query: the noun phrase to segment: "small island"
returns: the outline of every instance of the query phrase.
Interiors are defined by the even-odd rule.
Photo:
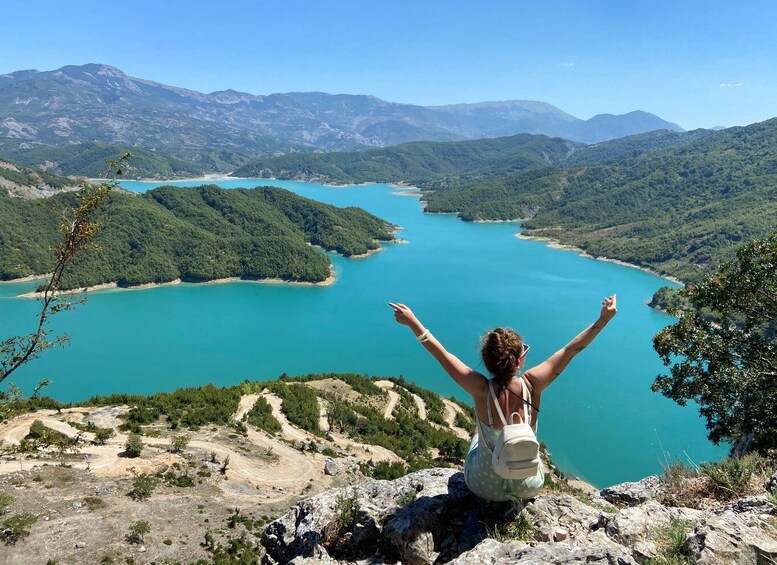
[[[212,184],[193,188],[163,186],[141,195],[113,189],[95,218],[102,228],[94,241],[95,249],[79,257],[62,279],[62,291],[103,286],[129,287],[178,281],[201,282],[229,279],[272,280],[307,283],[331,282],[332,272],[330,259],[323,251],[337,252],[345,256],[360,256],[380,249],[379,242],[394,241],[395,226],[358,208],[339,208],[308,199],[279,188],[223,189]],[[13,280],[50,272],[55,257],[50,250],[56,246],[60,237],[59,226],[64,214],[75,206],[77,196],[71,193],[58,193],[51,197],[33,200],[0,195],[0,280]]]

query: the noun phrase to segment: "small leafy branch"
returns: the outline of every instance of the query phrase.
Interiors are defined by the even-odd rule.
[[[149,522],[145,521],[137,521],[130,526],[129,531],[126,538],[129,543],[138,544],[143,543],[145,534],[150,533],[150,527]]]
[[[51,330],[48,326],[51,317],[62,311],[73,309],[73,303],[69,300],[65,299],[60,291],[62,278],[67,269],[79,254],[93,247],[93,240],[101,226],[93,220],[94,213],[107,197],[111,189],[117,186],[115,178],[122,174],[121,165],[131,158],[131,154],[126,154],[117,161],[108,162],[110,179],[96,185],[85,184],[78,192],[78,205],[72,212],[64,217],[61,223],[62,241],[56,250],[57,261],[47,282],[39,288],[41,305],[35,331],[26,335],[12,337],[0,342],[0,384],[12,374],[28,362],[40,356],[43,351],[52,347],[68,345],[70,338],[66,335],[51,337]],[[6,392],[0,392],[0,403],[13,401],[21,397],[20,390],[11,384]],[[34,397],[50,382],[45,380],[36,386],[32,395]]]

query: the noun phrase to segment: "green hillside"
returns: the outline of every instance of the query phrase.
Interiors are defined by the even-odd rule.
[[[311,244],[349,256],[364,253],[393,238],[391,225],[359,208],[340,208],[316,202],[273,187],[227,190],[208,185],[195,188],[161,187],[140,195],[114,190],[95,218],[103,226],[95,241],[97,250],[82,254],[63,279],[63,288],[77,288],[115,281],[121,286],[166,282],[179,278],[190,282],[232,277],[252,279],[277,278],[292,281],[322,281],[330,275],[330,262],[326,255],[313,248]],[[0,196],[0,281],[48,272],[55,261],[50,249],[59,241],[59,222],[64,211],[72,208],[76,201],[75,194],[64,193],[37,202]]]
[[[78,185],[77,181],[44,171],[31,169],[8,161],[0,160],[0,194],[10,194],[30,197],[39,190],[49,192],[53,192]]]
[[[646,154],[663,148],[687,144],[713,133],[707,129],[681,133],[665,130],[660,130],[587,146],[558,138],[525,134],[498,138],[451,142],[413,142],[387,148],[356,152],[316,153],[300,153],[264,158],[249,163],[233,172],[234,176],[311,180],[335,183],[390,182],[408,182],[425,188],[445,187],[549,165],[562,166],[610,162]]]
[[[457,142],[411,142],[388,148],[356,152],[315,153],[293,154],[261,159],[236,170],[233,175],[243,177],[267,177],[297,179],[311,179],[334,183],[389,182],[407,182],[416,184],[455,183],[462,177],[468,178],[509,173],[525,169],[560,163],[582,145],[558,138],[523,134],[509,137]]]
[[[158,178],[165,179],[200,176],[206,171],[215,170],[209,167],[215,164],[206,160],[208,167],[164,153],[127,145],[111,145],[94,142],[59,146],[39,145],[29,148],[19,149],[7,142],[0,144],[0,156],[29,167],[45,167],[49,170],[60,175],[73,175],[91,178],[97,178],[106,171],[106,161],[119,159],[123,155],[129,152],[133,155],[132,159],[124,164],[122,177],[127,178]]]
[[[564,160],[564,166],[568,166],[610,163],[619,161],[624,159],[640,157],[661,149],[687,145],[714,133],[712,130],[698,129],[693,131],[679,132],[667,130],[658,130],[585,146],[580,148]]]
[[[580,247],[597,256],[606,256],[645,266],[692,281],[722,261],[731,258],[737,245],[753,238],[765,236],[777,223],[777,118],[759,124],[707,134],[691,142],[608,164],[530,171],[500,178],[445,188],[427,194],[428,211],[457,211],[464,219],[530,218],[523,225],[525,234],[545,237]]]

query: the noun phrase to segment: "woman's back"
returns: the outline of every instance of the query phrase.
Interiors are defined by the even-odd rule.
[[[539,409],[539,393],[533,395],[534,389],[528,375],[523,375],[519,377],[514,377],[505,383],[497,379],[491,379],[491,381],[496,399],[507,421],[511,423],[511,415],[513,415],[513,423],[528,422],[536,432]],[[490,396],[489,387],[485,385],[483,393],[473,394],[476,414],[482,423],[496,430],[501,430],[503,425],[497,413],[496,407]],[[491,413],[489,418],[489,408]]]

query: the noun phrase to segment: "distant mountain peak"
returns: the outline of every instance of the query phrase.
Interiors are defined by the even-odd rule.
[[[0,76],[0,112],[5,118],[0,124],[0,138],[23,138],[29,142],[57,145],[93,141],[150,147],[182,155],[188,150],[225,149],[256,153],[351,150],[392,145],[410,141],[449,141],[497,137],[521,134],[540,134],[590,143],[661,129],[682,129],[646,112],[633,112],[623,116],[599,115],[585,122],[544,101],[509,100],[427,107],[386,101],[368,94],[353,95],[318,92],[298,92],[256,95],[229,89],[208,94],[130,76],[116,67],[98,62],[82,65],[67,65],[53,71],[21,71]]]

